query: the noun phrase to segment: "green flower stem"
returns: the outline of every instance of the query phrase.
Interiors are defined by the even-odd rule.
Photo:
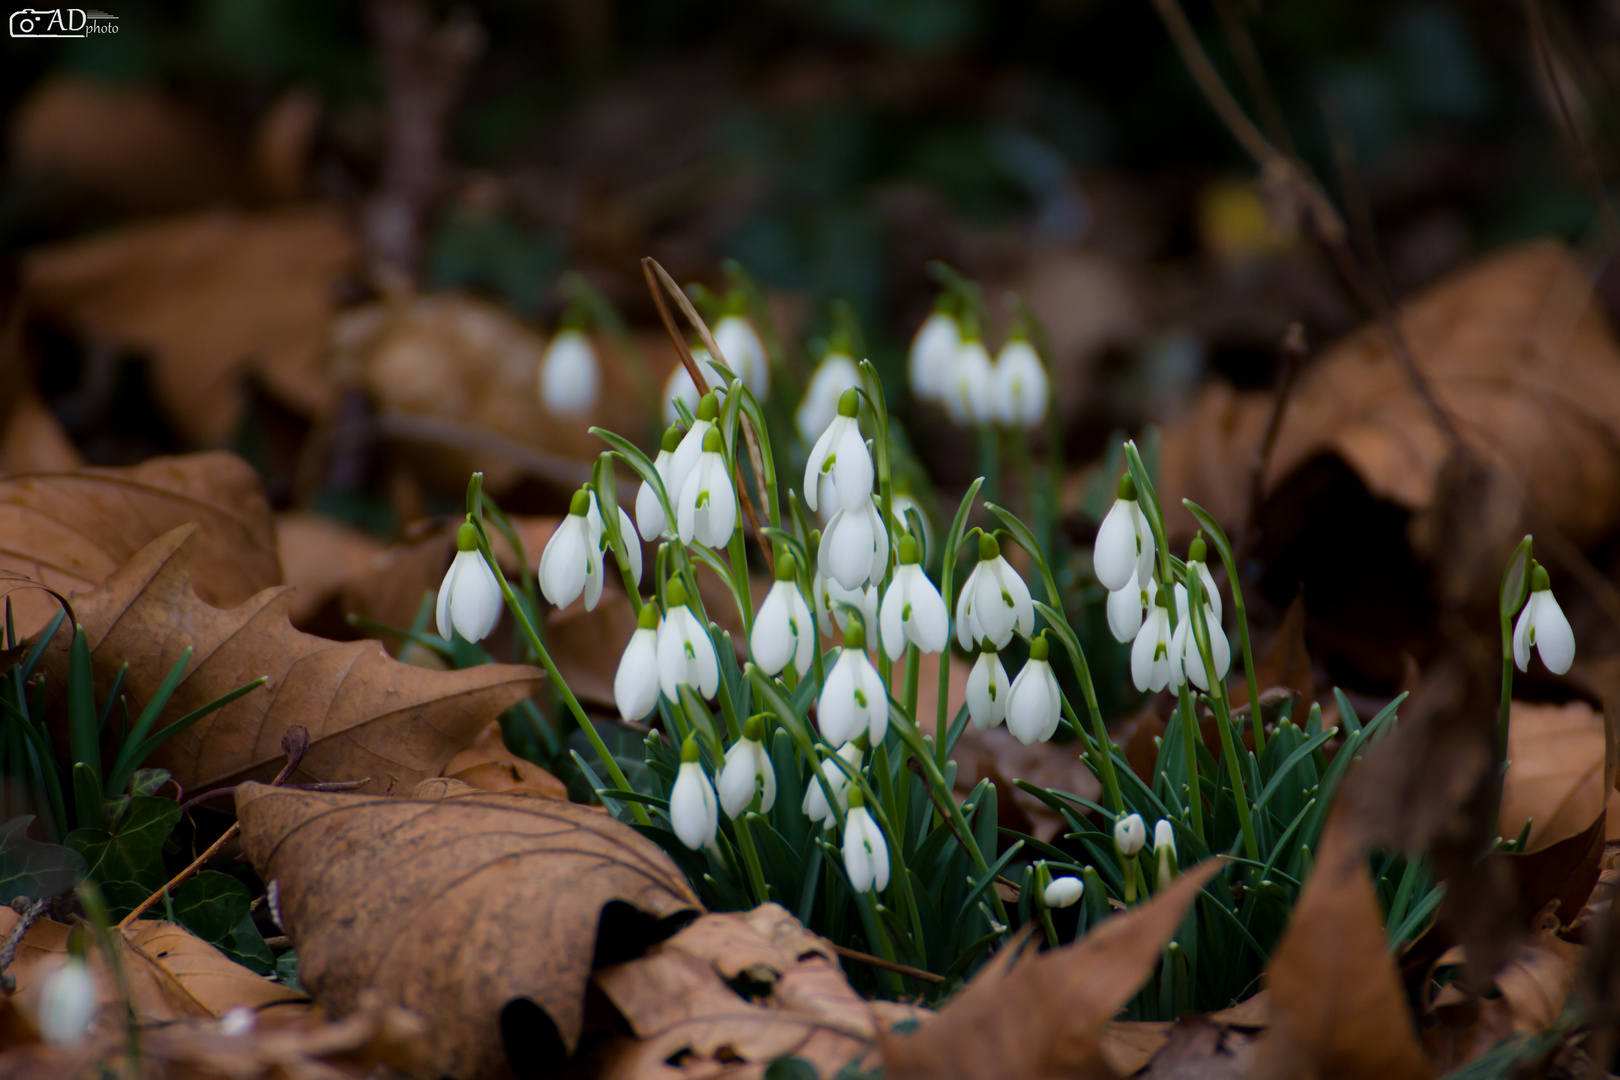
[[[1034,909],[1038,911],[1049,948],[1057,948],[1059,943],[1056,931],[1048,908],[1045,902],[1045,889],[1051,882],[1050,871],[1044,860],[1035,864],[1032,882]]]
[[[1183,504],[1203,526],[1221,557],[1232,593],[1234,613],[1238,628],[1241,654],[1243,658],[1255,755],[1263,753],[1265,742],[1264,727],[1258,696],[1257,678],[1253,661],[1246,607],[1241,588],[1233,549],[1229,540],[1215,519],[1190,499],[1183,499]]]
[[[750,637],[754,616],[743,531],[740,527],[734,530],[730,541],[729,562],[732,573],[733,593],[737,600],[743,624],[745,638]]]
[[[858,770],[852,769],[834,754],[829,760],[843,770],[862,791],[869,812],[883,834],[889,850],[891,871],[891,886],[898,891],[908,920],[911,924],[916,953],[920,957],[926,957],[926,937],[904,858],[900,838],[902,834],[895,829],[893,820],[880,801],[878,793],[873,791],[866,777]],[[893,795],[892,779],[888,774],[888,760],[883,745],[879,744],[874,751],[872,771],[878,774],[880,791],[889,796]],[[895,959],[892,950],[885,958]]]
[[[1243,770],[1232,732],[1225,685],[1217,676],[1213,660],[1209,628],[1204,618],[1197,617],[1204,607],[1201,575],[1189,572],[1188,577],[1190,621],[1195,640],[1211,691],[1209,697],[1212,702],[1228,771],[1230,775],[1234,799],[1247,858],[1260,861],[1260,850],[1253,824],[1243,776]]]
[[[1188,791],[1187,808],[1190,812],[1191,824],[1195,835],[1202,843],[1205,839],[1198,755],[1197,751],[1201,738],[1189,687],[1185,679],[1177,689],[1178,703],[1177,708],[1182,722]]]
[[[949,612],[953,612],[953,584],[955,564],[972,503],[983,484],[981,476],[971,484],[960,505],[944,544],[941,571],[941,594]],[[946,646],[941,655],[938,679],[936,734],[937,767],[942,770],[947,761],[946,733],[949,729],[948,705],[951,652],[951,639],[948,635]]]
[[[771,898],[768,890],[748,819],[753,816],[751,811],[744,811],[733,823],[735,833],[738,839],[744,865],[755,899],[756,905],[768,902]]]
[[[871,897],[864,894],[856,894],[855,899],[863,923],[878,955],[892,963],[897,962],[895,950]],[[880,968],[877,973],[878,978],[885,988],[885,992],[895,997],[903,996],[905,991],[898,974]]]
[[[915,643],[908,643],[905,655],[905,662],[903,688],[903,703],[908,713],[915,716],[919,691],[920,673],[920,651]],[[947,659],[949,645],[947,640],[946,650],[942,655],[942,662]]]

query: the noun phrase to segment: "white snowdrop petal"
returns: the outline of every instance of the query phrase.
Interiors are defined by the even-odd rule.
[[[751,804],[755,795],[757,783],[754,758],[747,740],[739,740],[728,753],[718,779],[718,795],[721,806],[729,818],[735,819]]]
[[[1571,667],[1575,652],[1575,642],[1571,627],[1551,591],[1545,590],[1535,594],[1539,599],[1534,616],[1535,646],[1545,666],[1553,674],[1564,674]]]
[[[615,674],[614,687],[614,699],[623,719],[638,720],[648,715],[656,708],[659,691],[657,647],[657,632],[654,628],[638,628],[632,634]]]
[[[1042,898],[1046,907],[1056,909],[1067,908],[1079,900],[1083,893],[1083,883],[1080,878],[1073,876],[1055,877],[1043,891]]]
[[[1516,666],[1522,672],[1527,672],[1530,654],[1530,632],[1533,622],[1534,593],[1519,614],[1512,638],[1512,651]]]
[[[836,492],[841,506],[847,510],[858,510],[864,502],[870,502],[873,493],[874,469],[870,454],[855,419],[840,417],[845,423],[841,425],[835,446],[836,460],[833,471]]]
[[[713,841],[717,824],[716,815],[711,812],[715,797],[709,781],[698,762],[683,762],[678,769],[676,780],[671,790],[669,811],[672,825],[677,836],[689,849],[696,850]]]
[[[1116,499],[1099,527],[1093,550],[1093,569],[1098,581],[1110,592],[1124,588],[1137,568],[1137,532],[1134,514],[1135,503]]]
[[[542,552],[538,573],[542,593],[549,602],[558,607],[566,607],[579,597],[586,584],[592,565],[586,521],[581,515],[569,514],[553,533]]]
[[[450,604],[451,622],[462,637],[471,642],[481,641],[493,630],[503,609],[504,601],[499,584],[479,551],[458,552],[455,562],[461,563]]]
[[[435,605],[435,618],[437,631],[440,637],[447,641],[451,640],[453,629],[450,607],[458,568],[458,560],[453,559],[440,586]]]
[[[1106,602],[1107,619],[1111,633],[1118,642],[1125,643],[1132,641],[1141,627],[1144,613],[1141,593],[1133,573],[1131,580],[1125,587],[1109,593]]]
[[[596,404],[600,382],[597,360],[588,338],[578,330],[564,330],[553,339],[543,357],[540,370],[540,383],[543,400],[550,411],[562,415],[578,415],[589,412]]]

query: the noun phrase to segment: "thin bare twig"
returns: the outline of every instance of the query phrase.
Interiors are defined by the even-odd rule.
[[[449,419],[390,411],[379,414],[368,423],[373,433],[386,438],[449,447],[498,457],[537,479],[572,488],[589,482],[592,468],[587,464],[550,454],[522,445],[493,432],[469,426]]]
[[[1244,17],[1234,0],[1215,0],[1214,4],[1230,49],[1259,112],[1268,138],[1291,156],[1296,152],[1280,107],[1269,81]]]
[[[355,790],[370,782],[370,778],[339,781],[322,781],[299,784],[280,784],[285,790],[300,790],[321,792]],[[183,812],[205,801],[222,796],[233,795],[240,785],[231,785],[204,792],[182,803],[181,808]]]
[[[897,973],[935,984],[941,984],[947,981],[944,977],[927,971],[889,960],[833,943],[829,943],[834,951],[841,957],[857,961],[872,967]]]
[[[1252,547],[1258,509],[1263,496],[1264,478],[1273,454],[1300,365],[1306,352],[1306,340],[1302,324],[1293,321],[1287,328],[1279,345],[1279,364],[1272,407],[1265,434],[1252,463],[1247,505],[1240,532],[1235,548],[1239,560]]]

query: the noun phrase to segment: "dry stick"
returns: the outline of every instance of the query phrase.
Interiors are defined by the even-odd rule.
[[[935,984],[941,984],[946,981],[945,977],[927,971],[889,960],[833,943],[829,943],[834,951],[842,957],[860,962],[869,966],[897,973]]]
[[[240,831],[240,820],[231,825],[212,845],[162,887],[148,897],[120,921],[115,928],[122,932],[159,900],[192,875]],[[286,763],[269,785],[278,786],[297,768],[309,746],[308,730],[301,726],[293,726],[282,739],[282,747],[287,756]]]
[[[449,419],[387,411],[368,421],[371,431],[386,438],[454,448],[499,457],[530,476],[566,487],[576,487],[591,480],[591,470],[589,465],[538,450],[515,442],[496,433],[469,426]]]
[[[1269,138],[1291,156],[1296,152],[1280,107],[1269,81],[1252,36],[1249,32],[1243,15],[1238,9],[1236,0],[1215,0],[1215,7],[1222,24],[1229,48],[1254,99]]]
[[[707,327],[664,269],[650,255],[642,259],[642,267],[660,317],[700,395],[708,390],[707,379],[697,366],[682,334],[678,330],[663,296],[666,286],[681,305],[713,356],[722,358]],[[774,561],[771,547],[763,533],[761,523],[746,489],[739,466],[734,466],[737,480],[736,488],[742,508],[753,529],[770,573],[774,576]],[[753,439],[751,424],[738,412],[755,470],[763,491],[763,471]]]
[[[1257,450],[1252,464],[1247,505],[1240,532],[1234,548],[1234,562],[1239,564],[1253,543],[1258,508],[1263,495],[1265,473],[1268,469],[1299,368],[1306,351],[1306,341],[1302,324],[1296,321],[1289,324],[1279,345],[1279,367],[1271,412],[1263,440]]]
[[[49,897],[36,900],[21,912],[19,921],[0,949],[0,993],[11,993],[15,988],[14,980],[4,974],[5,969],[10,965],[21,942],[30,926],[46,909],[51,901]]]
[[[279,784],[285,790],[319,791],[318,792],[355,790],[369,783],[371,778],[339,781],[323,781],[299,784]],[[195,796],[181,804],[182,812],[210,799],[234,793],[240,785],[231,785],[211,790]]]

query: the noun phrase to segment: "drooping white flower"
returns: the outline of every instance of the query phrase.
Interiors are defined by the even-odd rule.
[[[980,638],[989,638],[998,649],[1005,647],[1016,631],[1026,637],[1034,632],[1034,609],[1028,587],[1000,552],[999,544],[991,533],[981,533],[979,539],[979,560],[958,597],[956,613],[958,643],[965,650],[971,649],[973,642]]]
[[[872,746],[880,745],[888,731],[888,695],[877,670],[865,653],[865,634],[860,624],[852,622],[845,632],[844,646],[827,676],[818,699],[819,730],[830,743],[843,743],[866,733]]]
[[[890,866],[887,845],[881,830],[864,806],[864,796],[857,786],[849,791],[849,808],[846,817],[843,849],[845,866],[852,888],[862,893],[874,888],[880,892],[888,886]]]
[[[763,345],[751,322],[741,314],[723,314],[716,324],[713,333],[715,343],[729,366],[760,402],[768,396],[770,374],[767,356]]]
[[[776,579],[767,594],[755,618],[750,637],[750,652],[754,662],[768,675],[777,675],[791,662],[800,678],[806,674],[813,660],[816,647],[815,627],[810,609],[798,587],[796,559],[785,551],[777,558],[775,568]]]
[[[1140,583],[1151,578],[1156,549],[1151,527],[1138,501],[1135,482],[1127,472],[1120,480],[1117,499],[1099,527],[1093,551],[1093,567],[1098,581],[1111,592],[1124,588],[1134,571]]]
[[[701,403],[701,394],[684,364],[677,364],[667,379],[664,394],[664,422],[668,425],[674,425],[681,417],[675,405],[677,399],[685,402],[690,410],[696,413]],[[719,371],[706,349],[700,346],[694,346],[691,351],[694,362],[708,384],[708,391],[716,394],[718,398],[723,398],[728,382]]]
[[[839,401],[838,413],[815,443],[806,464],[803,492],[810,509],[816,510],[820,504],[823,474],[830,475],[839,506],[846,510],[857,510],[872,497],[875,474],[872,461],[857,421],[859,400],[857,391],[845,390]]]
[[[1177,613],[1177,622],[1169,652],[1171,664],[1171,685],[1179,688],[1184,678],[1202,691],[1209,692],[1209,677],[1197,642],[1193,623],[1188,611],[1189,600],[1186,587],[1178,582],[1174,591]],[[1202,604],[1202,621],[1208,635],[1212,661],[1217,681],[1224,680],[1230,668],[1231,654],[1229,643],[1221,627],[1218,614],[1212,604]]]
[[[1116,851],[1121,857],[1129,857],[1136,854],[1145,846],[1146,840],[1145,822],[1139,814],[1133,813],[1116,821],[1114,828],[1114,839]]]
[[[448,569],[438,592],[436,607],[436,624],[440,636],[448,641],[456,631],[469,642],[479,642],[493,630],[504,608],[504,601],[499,583],[478,548],[476,528],[468,521],[457,532],[457,553]]]
[[[941,400],[945,395],[948,377],[961,341],[961,329],[954,316],[948,310],[936,309],[922,323],[911,343],[908,361],[908,374],[913,395],[921,400]]]
[[[827,801],[826,793],[820,781],[811,776],[801,807],[806,816],[813,822],[831,825],[836,821],[836,814]],[[817,762],[816,771],[825,777],[840,811],[848,807],[848,794],[852,781],[838,766]],[[840,746],[835,754],[852,770],[860,769],[863,751],[858,741],[849,741]]]
[[[659,616],[657,605],[650,601],[643,604],[638,615],[637,629],[633,632],[619,663],[614,680],[614,700],[624,720],[638,720],[648,715],[656,708],[660,689],[658,655],[657,651]]]
[[[1071,876],[1055,877],[1042,892],[1042,902],[1049,909],[1059,909],[1071,906],[1081,898],[1084,890],[1083,882],[1079,877]]]
[[[1107,618],[1111,633],[1119,643],[1132,642],[1142,625],[1145,612],[1152,609],[1157,592],[1157,584],[1150,575],[1145,589],[1140,587],[1134,568],[1129,582],[1122,588],[1109,593],[1106,603]]]
[[[635,502],[637,527],[643,540],[652,544],[668,530],[670,524],[666,516],[663,503],[652,485],[644,480],[639,488]],[[671,477],[670,470],[674,453],[681,440],[680,428],[672,425],[666,429],[662,438],[661,447],[653,462],[654,469],[664,486],[666,495],[673,501],[678,492],[671,490]]]
[[[46,1043],[55,1048],[72,1049],[82,1044],[102,1002],[94,974],[79,956],[71,956],[46,977],[41,988],[37,1026]]]
[[[706,629],[687,605],[687,596],[684,586],[678,581],[672,581],[666,589],[667,608],[664,619],[657,631],[657,666],[661,691],[673,702],[679,702],[679,686],[686,685],[695,689],[705,699],[713,697],[718,690],[719,678],[718,663],[712,640]]]
[[[1538,564],[1533,571],[1530,595],[1517,621],[1512,639],[1512,647],[1515,663],[1520,671],[1528,671],[1530,648],[1534,645],[1547,669],[1554,674],[1563,674],[1569,670],[1575,653],[1575,642],[1571,628],[1550,589],[1550,578],[1545,569]]]
[[[683,844],[694,851],[714,843],[718,827],[718,807],[715,791],[701,764],[699,750],[695,737],[689,735],[682,746],[681,762],[670,793],[669,812],[674,831]]]
[[[997,399],[993,364],[982,341],[972,338],[961,343],[948,370],[948,383],[945,390],[944,402],[948,413],[956,423],[966,425],[992,422],[997,416]]]
[[[723,441],[719,429],[713,428],[706,434],[702,453],[691,473],[687,476],[677,501],[677,531],[682,543],[696,542],[711,548],[725,548],[736,528],[738,517],[738,502],[722,451]]]
[[[987,730],[1001,723],[1006,717],[1010,686],[1005,670],[993,645],[988,639],[982,639],[977,659],[970,673],[966,686],[966,701],[971,719],[978,730]]]
[[[846,589],[835,580],[823,576],[818,570],[813,580],[813,588],[817,622],[822,635],[830,637],[835,630],[846,631],[853,618],[839,604],[851,604],[861,613],[865,626],[877,626],[879,621],[879,602],[877,585],[869,585],[864,588]]]
[[[754,716],[745,721],[742,736],[729,750],[719,776],[718,791],[721,804],[729,818],[735,819],[752,804],[757,792],[760,798],[759,813],[768,813],[774,804],[777,784],[772,762],[762,743],[764,728],[762,716]]]
[[[1049,644],[1044,634],[1031,639],[1029,659],[1012,682],[1007,697],[1006,721],[1009,730],[1025,745],[1048,741],[1056,731],[1059,724],[1062,696],[1048,660]]]
[[[899,564],[881,603],[879,622],[883,651],[892,659],[898,659],[904,652],[908,641],[915,644],[922,653],[937,653],[945,649],[949,639],[949,613],[942,597],[919,563],[916,540],[909,535],[902,535],[899,544]]]
[[[599,394],[600,380],[597,359],[588,337],[579,329],[563,329],[555,336],[545,352],[539,371],[540,399],[550,413],[567,416],[586,414],[594,408]]]
[[[829,352],[823,359],[812,376],[795,417],[798,430],[805,443],[813,443],[837,415],[839,401],[845,390],[858,386],[860,381],[859,371],[853,359],[844,352]]]
[[[1015,338],[1004,344],[995,362],[994,373],[996,401],[1000,422],[1008,427],[1037,425],[1045,419],[1049,406],[1049,379],[1034,347],[1025,339]]]
[[[875,500],[868,496],[855,511],[841,508],[833,515],[822,535],[818,551],[818,566],[822,573],[834,579],[846,589],[857,589],[869,582],[876,583],[881,581],[887,568],[890,549],[888,533]]]
[[[708,432],[714,429],[719,406],[717,398],[710,393],[699,400],[694,416],[695,420],[694,426],[682,436],[672,454],[665,486],[673,504],[678,504],[678,499],[686,481],[702,455]]]
[[[642,552],[636,527],[623,507],[618,506],[618,532],[624,544],[632,580],[639,584],[642,572]],[[589,510],[587,516],[592,541],[605,556],[612,550],[605,538],[606,530],[595,490],[591,488]]]
[[[538,570],[539,585],[545,598],[559,608],[568,606],[584,592],[586,610],[593,610],[600,598],[604,579],[603,559],[598,537],[594,537],[587,517],[590,507],[590,494],[583,488],[572,497],[569,513],[549,538],[541,555]]]
[[[1159,692],[1169,685],[1172,677],[1171,647],[1172,639],[1167,599],[1161,594],[1149,609],[1132,645],[1131,656],[1131,670],[1133,682],[1140,692]]]
[[[1154,850],[1158,863],[1157,887],[1161,891],[1168,889],[1178,868],[1174,829],[1172,822],[1166,819],[1161,819],[1155,824],[1154,841]]]

